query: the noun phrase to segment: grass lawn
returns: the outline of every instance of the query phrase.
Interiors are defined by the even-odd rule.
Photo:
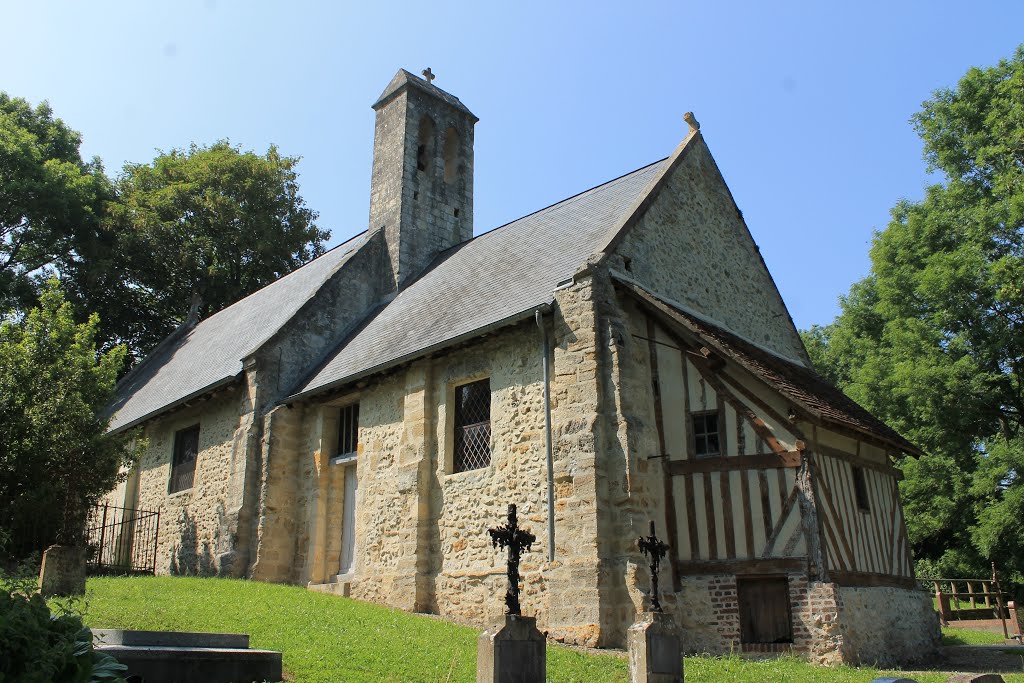
[[[475,680],[476,630],[425,617],[334,596],[312,592],[300,587],[224,579],[148,578],[95,578],[88,581],[85,620],[92,627],[250,633],[252,647],[282,651],[286,676],[301,683],[372,682],[471,682]],[[754,662],[735,657],[688,657],[685,661],[687,683],[865,683],[882,674],[878,670],[843,667],[831,669],[815,668],[793,657]],[[558,682],[627,682],[627,660],[613,654],[586,654],[564,647],[548,645],[548,680]],[[921,683],[943,683],[946,677],[939,673],[914,676]],[[1008,676],[1007,682],[1024,683],[1024,676]]]
[[[943,636],[942,645],[1001,645],[1006,643],[1002,633],[997,633],[972,629],[948,627],[942,629]]]

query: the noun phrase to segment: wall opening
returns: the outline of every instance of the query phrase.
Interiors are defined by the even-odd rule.
[[[433,120],[428,116],[423,116],[420,121],[418,135],[417,157],[416,161],[417,165],[417,170],[427,172],[430,168],[431,162],[434,156],[434,137],[435,126]]]
[[[459,150],[459,144],[458,133],[454,127],[449,127],[446,132],[445,136],[443,152],[444,156],[444,181],[449,184],[456,179],[457,173]]]
[[[787,577],[775,577],[737,578],[737,590],[741,636],[741,644],[773,644],[793,642],[791,610]]]

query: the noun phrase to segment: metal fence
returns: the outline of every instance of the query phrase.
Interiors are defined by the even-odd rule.
[[[155,574],[156,555],[159,527],[159,511],[149,511],[103,504],[95,506],[91,512],[86,531],[86,541],[89,552],[87,568],[90,574]]]

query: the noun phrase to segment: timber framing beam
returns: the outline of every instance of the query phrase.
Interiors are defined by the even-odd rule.
[[[917,581],[911,577],[890,575],[875,573],[843,571],[835,570],[831,572],[833,581],[840,586],[849,587],[886,587],[913,588],[917,587]]]
[[[786,451],[780,453],[733,456],[671,461],[669,465],[669,473],[674,475],[745,470],[753,470],[783,468],[798,468],[801,463],[801,451]]]
[[[773,558],[771,559],[753,559],[747,560],[741,559],[709,561],[682,561],[681,574],[688,576],[711,575],[717,574],[740,575],[751,575],[784,574],[790,572],[805,572],[807,568],[807,558]]]

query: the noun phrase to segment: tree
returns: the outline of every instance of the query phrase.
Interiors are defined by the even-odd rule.
[[[65,300],[55,280],[48,281],[40,295],[40,305],[19,320],[0,323],[0,530],[11,537],[13,546],[28,550],[33,542],[48,543],[57,540],[71,544],[79,540],[88,508],[116,484],[121,467],[129,465],[134,457],[127,436],[106,434],[107,420],[98,417],[110,401],[126,352],[122,346],[98,354],[95,339],[99,322],[95,314],[84,324],[75,324],[71,305]]]
[[[116,236],[126,279],[134,302],[131,313],[114,322],[117,336],[137,351],[148,349],[189,316],[205,317],[264,286],[321,253],[329,233],[315,226],[316,213],[307,208],[297,189],[296,158],[281,156],[274,145],[263,155],[243,151],[223,140],[208,147],[191,146],[188,150],[174,150],[159,155],[151,164],[127,164],[116,183],[117,201],[107,206],[106,233]]]
[[[1024,579],[1024,365],[1024,45],[1012,57],[991,68],[969,70],[954,89],[939,90],[911,120],[922,138],[929,169],[943,173],[943,183],[928,187],[922,202],[901,201],[892,211],[892,221],[873,240],[870,274],[841,299],[841,314],[830,326],[813,328],[803,334],[815,364],[849,394],[927,451],[927,457],[902,463],[907,476],[900,488],[907,507],[909,535],[923,569],[960,574],[985,574],[989,557],[1013,572],[1018,582]]]
[[[81,139],[79,134],[54,117],[51,109],[45,101],[34,108],[26,101],[0,92],[0,311],[15,306],[25,308],[34,302],[39,285],[32,278],[61,255],[73,250],[76,235],[97,228],[102,202],[109,196],[110,187],[99,161],[83,162],[79,150]]]

